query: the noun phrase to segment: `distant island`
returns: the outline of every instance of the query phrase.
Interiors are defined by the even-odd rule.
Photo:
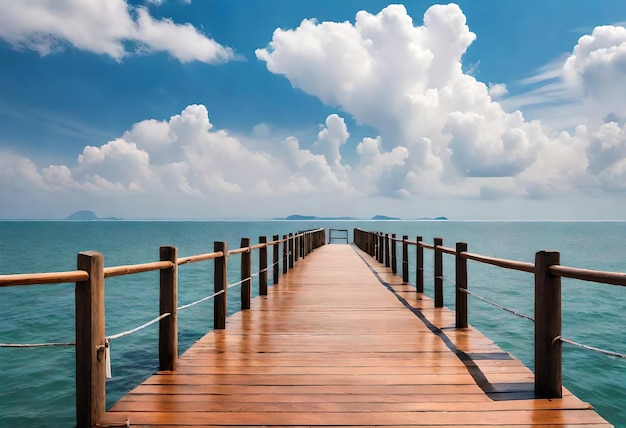
[[[329,217],[322,217],[310,215],[304,215],[294,214],[286,217],[280,217],[272,219],[274,220],[281,220],[304,221],[308,221],[323,220],[327,221],[338,220],[368,220],[362,218],[345,216]],[[401,218],[382,215],[375,215],[369,220],[378,221],[397,221],[404,220]],[[437,217],[423,217],[412,219],[415,221],[444,221],[449,219],[443,216]]]
[[[385,220],[383,221],[392,220],[402,220],[401,218],[395,217],[391,217],[383,215],[375,215],[370,219],[373,220]]]
[[[360,220],[355,217],[323,217],[304,215],[291,215],[284,218],[275,218],[275,220],[295,220],[300,221],[321,220]]]
[[[93,211],[85,210],[81,210],[83,211],[78,211],[72,214],[66,218],[66,220],[75,221],[103,221],[118,220],[122,220],[117,217],[113,217],[101,218],[96,215]]]
[[[448,218],[441,216],[432,218],[428,217],[416,218],[415,220],[423,221],[427,221],[438,220],[436,221],[442,220],[447,221],[448,219]]]

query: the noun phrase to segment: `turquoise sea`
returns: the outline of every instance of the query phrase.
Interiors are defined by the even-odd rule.
[[[434,237],[443,237],[445,247],[454,247],[456,241],[467,241],[470,252],[533,263],[535,251],[559,250],[563,265],[592,269],[626,272],[626,222],[468,222],[446,221],[193,221],[121,221],[99,222],[37,221],[0,221],[0,274],[75,270],[77,252],[91,250],[103,252],[106,266],[158,261],[159,245],[176,245],[180,257],[213,251],[213,241],[227,241],[230,249],[238,247],[241,237],[257,238],[320,227],[348,229],[351,238],[353,227],[410,236],[413,241],[418,234],[431,244]],[[74,427],[74,348],[46,348],[30,349],[0,348],[0,427]],[[70,342],[74,340],[74,284],[0,288],[0,343]],[[582,343],[626,354],[626,288],[563,279],[563,336]],[[617,426],[626,426],[626,360],[583,350],[563,344],[563,384],[582,399],[591,403],[602,416]],[[106,281],[106,333],[110,335],[136,327],[158,315],[158,271],[135,275],[111,278]],[[135,334],[113,341],[111,351],[113,379],[107,382],[107,400],[110,405],[158,368],[157,326],[153,325]],[[469,262],[469,289],[489,299],[523,313],[533,315],[533,275]],[[469,322],[532,368],[533,362],[533,324],[470,297]],[[186,304],[212,293],[212,261],[180,266],[179,277],[179,304]],[[180,352],[184,351],[212,327],[212,302],[205,302],[179,313]],[[432,252],[425,249],[426,293],[432,296]],[[239,256],[232,256],[229,265],[229,282],[237,282],[239,275]],[[454,259],[444,254],[444,276],[454,280]],[[448,280],[444,283],[446,307],[454,307],[453,285]],[[238,291],[233,289],[234,298],[229,298],[229,314],[239,309]],[[415,267],[411,266],[411,282],[415,277]],[[252,288],[258,293],[256,277]]]

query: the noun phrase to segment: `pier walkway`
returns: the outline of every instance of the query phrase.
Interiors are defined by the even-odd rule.
[[[577,426],[611,426],[589,406],[564,389],[562,399],[535,399],[533,395],[533,373],[519,361],[503,351],[474,328],[455,329],[455,314],[446,308],[435,309],[432,299],[416,293],[414,287],[402,284],[402,279],[366,254],[350,245],[325,245],[311,253],[270,288],[268,295],[253,299],[251,309],[234,314],[227,319],[225,330],[211,331],[180,357],[177,370],[156,373],[118,402],[97,422],[103,426],[148,426],[161,427],[204,426]]]

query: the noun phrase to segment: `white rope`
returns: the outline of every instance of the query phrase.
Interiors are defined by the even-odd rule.
[[[458,290],[475,298],[505,311],[517,316],[534,322],[535,321],[533,317],[527,315],[513,310],[488,300],[480,296],[470,292],[468,289],[457,288]]]
[[[28,348],[51,347],[65,347],[74,346],[77,344],[74,342],[60,342],[58,343],[48,343],[26,344],[7,344],[1,343],[0,347],[7,348]],[[170,313],[165,313],[142,325],[131,330],[126,331],[118,334],[105,337],[105,340],[109,341],[112,340],[127,336],[143,329],[171,315]]]
[[[447,282],[456,287],[456,285],[455,281],[453,281],[444,276],[442,276],[442,279]]]
[[[122,337],[127,336],[143,329],[171,315],[170,313],[165,313],[144,324],[131,330],[116,334],[117,335],[106,336],[105,339],[111,341]]]
[[[228,285],[226,288],[229,289],[236,286],[240,285],[244,282],[251,279],[250,277],[249,277],[242,280]]]
[[[50,343],[34,343],[18,344],[4,343],[0,343],[0,348],[29,348],[52,347],[65,347],[76,346],[75,342],[52,342]]]
[[[279,265],[280,261],[279,259],[278,261],[277,261],[267,268],[266,270],[269,270],[269,268],[272,268],[278,265]]]
[[[191,303],[181,306],[176,309],[179,311],[181,311],[205,301],[224,293],[226,291],[224,290],[220,290],[220,291]]]
[[[432,273],[433,271],[422,266],[421,270],[425,272]],[[417,264],[416,263],[408,262],[408,264],[416,268],[418,268]]]
[[[564,338],[558,335],[552,342],[560,341],[580,348],[597,352],[605,354],[611,356],[626,359],[626,354],[617,353],[617,352],[610,351],[595,347],[578,343],[569,339]]]

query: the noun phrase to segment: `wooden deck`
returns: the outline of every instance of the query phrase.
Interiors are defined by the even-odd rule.
[[[562,399],[534,399],[532,372],[475,329],[454,330],[454,313],[447,309],[435,309],[431,298],[415,294],[415,288],[401,284],[401,279],[363,253],[349,245],[326,245],[316,250],[281,278],[279,284],[270,288],[269,296],[253,299],[252,309],[228,317],[226,330],[211,331],[180,357],[178,371],[157,373],[138,386],[109,410],[100,422],[102,426],[122,425],[166,427],[195,426],[416,426],[611,426],[590,407],[566,390]]]

